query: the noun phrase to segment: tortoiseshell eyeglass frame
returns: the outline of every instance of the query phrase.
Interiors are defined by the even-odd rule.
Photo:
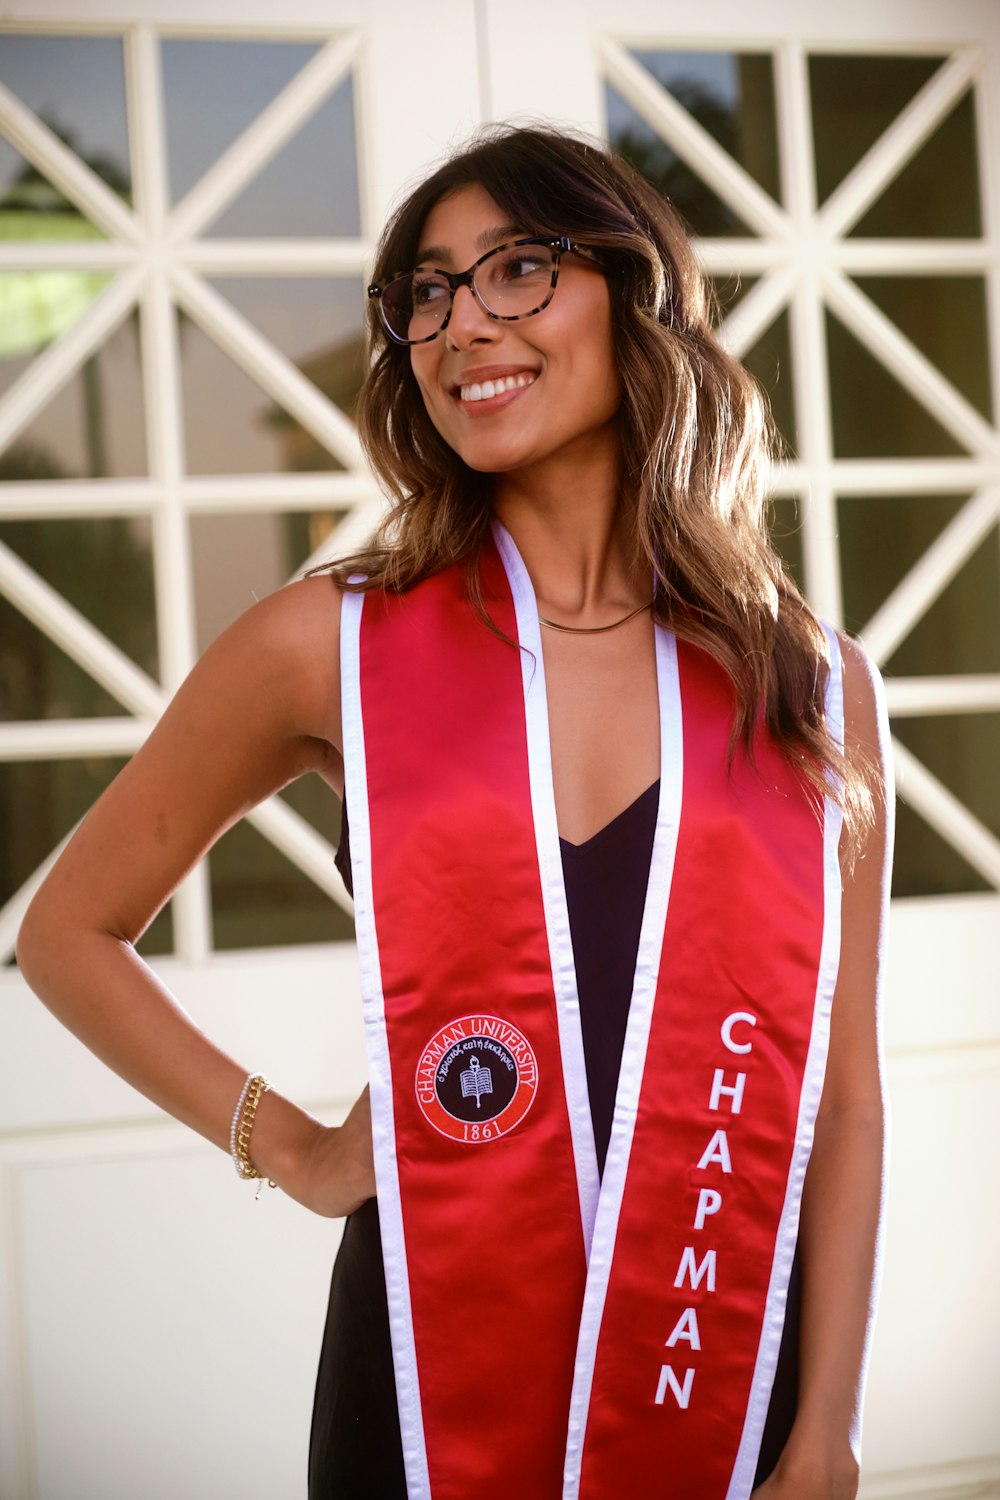
[[[397,280],[406,280],[414,271],[391,277],[382,284],[374,284],[368,287],[368,298],[378,299],[381,322],[390,338],[399,345],[410,346],[431,341],[446,329],[453,311],[455,294],[461,285],[467,286],[487,316],[496,321],[514,321],[533,316],[545,309],[551,302],[557,283],[562,254],[576,253],[599,264],[601,258],[592,250],[563,235],[559,236],[529,236],[494,246],[462,273],[453,273],[438,267],[425,268],[428,274],[440,276],[448,283],[450,294],[448,309],[442,321],[432,334],[420,339],[404,339],[394,332],[386,317],[381,299],[385,291]],[[480,295],[474,279],[475,273],[482,264],[503,251],[527,245],[545,246],[555,252],[549,289],[544,299],[537,307],[525,312],[509,315],[498,314],[488,307]]]

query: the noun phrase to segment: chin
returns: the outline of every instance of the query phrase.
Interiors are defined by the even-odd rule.
[[[514,444],[509,439],[505,441],[467,443],[461,446],[452,444],[455,452],[468,468],[479,473],[501,473],[529,465],[542,456],[526,447],[523,443]]]
[[[520,456],[499,455],[492,457],[477,455],[470,457],[459,454],[467,468],[475,472],[485,474],[492,474],[507,473],[530,465],[531,460]]]

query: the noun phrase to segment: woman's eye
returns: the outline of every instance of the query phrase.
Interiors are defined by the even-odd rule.
[[[503,268],[504,274],[511,279],[523,279],[537,273],[542,272],[544,268],[541,260],[530,256],[521,255],[507,261]]]
[[[447,293],[445,285],[439,278],[428,277],[421,278],[414,276],[412,288],[413,307],[425,307]]]

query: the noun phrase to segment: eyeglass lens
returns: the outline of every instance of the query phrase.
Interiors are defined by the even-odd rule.
[[[522,317],[538,310],[550,294],[557,255],[549,247],[537,245],[509,246],[492,253],[476,267],[473,277],[476,294],[488,311],[502,318]],[[389,329],[397,338],[411,342],[430,337],[442,323],[451,304],[452,294],[448,280],[431,270],[418,270],[389,282],[381,294],[382,313]]]

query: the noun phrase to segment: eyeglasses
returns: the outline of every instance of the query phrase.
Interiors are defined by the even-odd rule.
[[[368,288],[369,297],[378,300],[381,319],[390,337],[399,344],[410,345],[430,341],[447,327],[458,288],[466,285],[490,319],[511,322],[541,312],[553,298],[562,254],[574,252],[596,260],[595,253],[564,236],[524,237],[495,247],[460,274],[438,269],[420,269],[392,279],[383,286],[373,285]]]

